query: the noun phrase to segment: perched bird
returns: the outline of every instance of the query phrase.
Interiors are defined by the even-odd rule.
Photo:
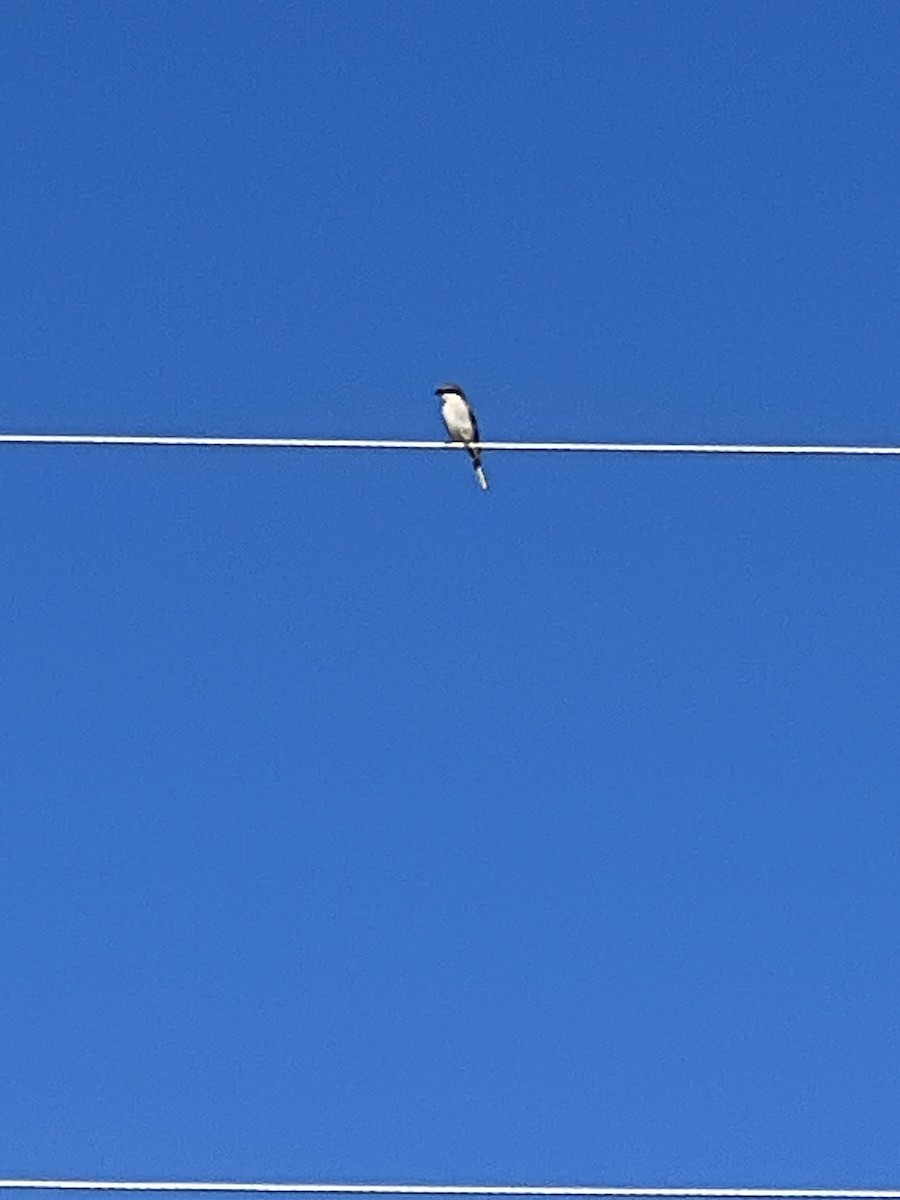
[[[452,440],[464,443],[472,459],[475,471],[482,490],[488,490],[488,482],[482,466],[480,452],[475,448],[480,440],[476,417],[462,388],[456,384],[446,384],[436,388],[435,393],[442,400],[441,409],[442,417]]]

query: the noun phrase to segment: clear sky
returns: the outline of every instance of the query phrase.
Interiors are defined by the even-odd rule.
[[[0,656],[0,1175],[883,1186],[900,1181],[900,738],[900,464],[892,460],[492,455],[485,459],[493,490],[484,496],[460,454],[0,447],[3,556]],[[478,3],[7,0],[2,13],[0,425],[7,431],[440,438],[436,384],[450,377],[468,388],[486,438],[900,443],[899,5],[891,0]]]

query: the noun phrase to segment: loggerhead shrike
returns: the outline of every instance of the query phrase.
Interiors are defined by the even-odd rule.
[[[456,384],[445,384],[435,389],[435,394],[442,399],[441,412],[451,440],[464,443],[472,459],[479,483],[483,490],[488,490],[488,482],[482,466],[480,452],[472,446],[480,442],[477,420],[462,388]]]

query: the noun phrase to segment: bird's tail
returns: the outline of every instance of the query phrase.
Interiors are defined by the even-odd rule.
[[[486,475],[482,466],[480,453],[472,448],[468,447],[479,484],[483,491],[487,491],[489,486]]]

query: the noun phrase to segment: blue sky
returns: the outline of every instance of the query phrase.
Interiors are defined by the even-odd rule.
[[[892,460],[491,455],[486,497],[459,455],[0,446],[3,541],[0,808],[0,1176],[885,1186],[900,1179],[898,595],[900,476]],[[442,434],[433,387],[448,376],[467,386],[487,438],[898,443],[898,5],[894,3],[407,3],[8,2],[2,20],[2,426],[10,431],[432,438]]]

